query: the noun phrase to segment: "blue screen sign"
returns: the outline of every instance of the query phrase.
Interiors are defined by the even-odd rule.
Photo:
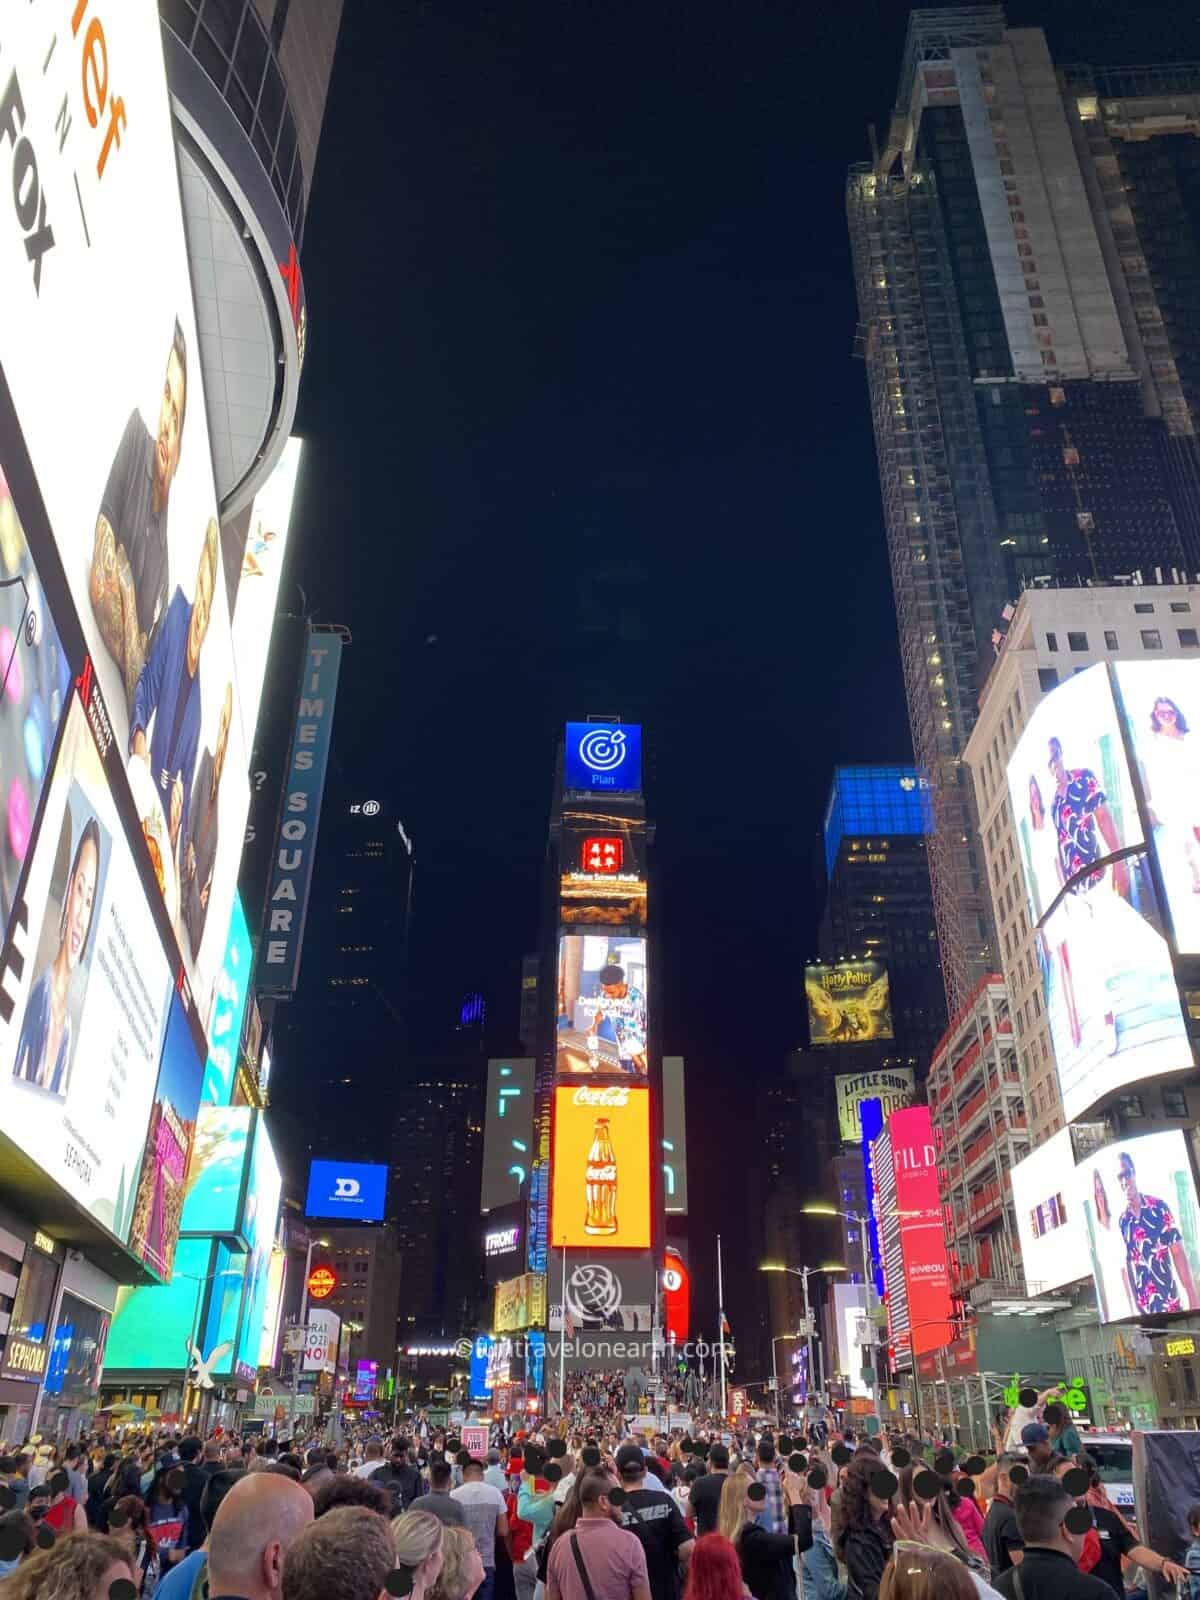
[[[608,725],[573,722],[566,725],[565,785],[567,789],[607,792],[639,792],[642,786],[641,725]]]
[[[326,1218],[349,1222],[376,1222],[382,1220],[386,1201],[387,1165],[317,1160],[311,1163],[305,1215],[312,1218]]]

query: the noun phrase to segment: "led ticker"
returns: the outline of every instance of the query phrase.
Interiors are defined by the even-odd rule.
[[[336,1290],[338,1283],[336,1275],[328,1266],[318,1266],[311,1271],[307,1284],[309,1296],[316,1300],[325,1300]]]

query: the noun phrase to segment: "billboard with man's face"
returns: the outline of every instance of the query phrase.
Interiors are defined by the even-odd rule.
[[[560,939],[556,1008],[557,1075],[561,1078],[610,1077],[645,1083],[648,1073],[647,1036],[647,943],[643,937],[567,934]]]

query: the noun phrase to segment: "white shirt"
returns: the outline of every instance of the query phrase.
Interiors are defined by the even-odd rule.
[[[495,1543],[497,1519],[506,1512],[506,1503],[503,1495],[493,1486],[482,1481],[470,1481],[451,1491],[450,1498],[461,1506],[467,1527],[473,1537],[486,1571],[496,1567]]]
[[[385,1466],[385,1461],[381,1458],[364,1461],[352,1469],[352,1475],[361,1478],[368,1478],[375,1472]]]
[[[555,1505],[561,1505],[565,1503],[576,1480],[576,1474],[572,1472],[561,1479],[554,1489],[553,1501]]]

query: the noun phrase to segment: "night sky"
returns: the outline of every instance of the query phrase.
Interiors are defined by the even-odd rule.
[[[863,365],[852,358],[856,313],[843,206],[846,166],[868,156],[867,123],[887,128],[908,5],[659,4],[347,0],[303,249],[310,326],[298,425],[309,449],[293,526],[294,572],[317,616],[350,626],[333,742],[340,766],[392,797],[417,847],[413,988],[416,1041],[436,1042],[468,988],[487,994],[496,1047],[514,1046],[521,954],[534,948],[555,742],[565,718],[595,712],[644,719],[651,771],[647,801],[659,831],[662,1046],[688,1059],[693,1270],[701,1327],[712,1329],[711,1239],[718,1228],[736,1243],[727,1303],[735,1334],[746,1293],[744,1174],[756,1158],[755,1099],[802,1037],[802,962],[815,948],[814,845],[834,763],[911,760]],[[1172,6],[1123,8],[1081,1],[1009,7],[1011,25],[1045,25],[1057,60],[1144,61],[1200,54]],[[646,640],[614,655],[599,697],[579,574],[601,560],[645,574],[637,600]]]

